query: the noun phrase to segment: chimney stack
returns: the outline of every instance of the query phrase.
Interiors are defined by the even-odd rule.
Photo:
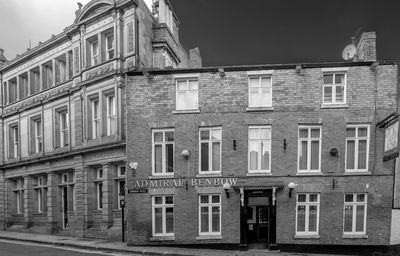
[[[202,66],[202,58],[200,54],[200,51],[198,47],[189,50],[189,54],[190,68],[201,68]]]
[[[376,49],[376,33],[374,32],[363,32],[356,41],[356,44],[355,44],[357,52],[356,53],[356,58],[354,58],[354,61],[365,62],[371,61],[375,61],[377,60]]]

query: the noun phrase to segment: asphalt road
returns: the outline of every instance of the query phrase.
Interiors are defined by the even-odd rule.
[[[102,256],[106,255],[110,256],[129,255],[127,254],[118,254],[106,252],[102,253],[103,252],[95,252],[87,250],[82,250],[73,248],[52,246],[46,245],[37,245],[29,243],[21,242],[5,241],[1,240],[0,243],[0,256]]]

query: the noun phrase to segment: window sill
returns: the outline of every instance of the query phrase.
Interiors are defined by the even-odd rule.
[[[149,240],[152,241],[174,241],[175,239],[175,237],[173,236],[152,236],[154,237],[150,237]]]
[[[270,172],[254,172],[250,173],[248,173],[245,175],[249,177],[256,176],[254,177],[261,176],[272,176],[272,173]]]
[[[196,240],[221,240],[222,238],[222,236],[220,235],[200,235],[196,237]]]
[[[364,171],[345,171],[343,174],[343,175],[348,176],[369,176],[373,173],[370,172]]]
[[[175,110],[171,112],[174,114],[187,114],[196,113],[200,113],[200,110],[199,109],[195,109],[193,110]]]
[[[342,237],[342,239],[367,239],[368,237],[368,235],[364,234],[343,234]]]
[[[313,172],[307,171],[301,172],[297,171],[296,176],[323,176],[323,173],[321,171],[317,171]]]
[[[174,178],[174,174],[173,173],[171,174],[164,174],[154,175],[153,173],[153,176],[149,176],[148,179],[157,179],[170,178]]]
[[[38,213],[32,213],[33,216],[38,217],[47,217],[47,212],[42,212]]]
[[[24,217],[24,213],[15,213],[11,215],[14,217]]]
[[[350,106],[347,104],[321,104],[321,109],[336,109],[347,108]]]
[[[248,112],[259,112],[268,111],[272,111],[275,109],[272,107],[247,107],[246,110]]]
[[[201,173],[196,175],[196,178],[213,177],[222,177],[222,173],[220,172],[216,173]]]
[[[298,234],[294,236],[294,239],[320,239],[320,235],[305,235],[307,234],[303,235]]]

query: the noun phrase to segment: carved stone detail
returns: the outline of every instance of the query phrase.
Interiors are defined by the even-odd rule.
[[[127,24],[128,40],[128,46],[127,50],[129,54],[135,50],[134,39],[134,22],[132,21],[128,23]]]

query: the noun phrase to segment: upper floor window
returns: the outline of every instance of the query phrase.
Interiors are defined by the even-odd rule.
[[[346,73],[344,72],[329,72],[323,74],[323,83],[324,81],[323,90],[323,103],[326,104],[341,104],[346,103]]]
[[[19,131],[18,124],[17,123],[9,125],[9,149],[8,154],[9,152],[9,158],[17,158],[19,155]]]
[[[36,93],[40,91],[40,71],[39,67],[33,68],[35,69],[30,70],[30,93],[31,95]]]
[[[94,66],[100,63],[100,57],[99,44],[98,35],[96,35],[87,40],[87,46],[88,58],[87,60],[89,65],[87,66]]]
[[[55,74],[56,84],[64,83],[67,79],[67,65],[66,54],[62,54],[62,55],[56,58],[55,63]]]
[[[55,112],[55,132],[56,132],[55,136],[56,148],[64,147],[68,145],[69,145],[69,127],[68,122],[69,124],[68,115],[68,111],[67,107],[62,107],[64,108],[57,109]]]
[[[313,172],[320,171],[321,147],[321,126],[301,126],[299,127],[298,162],[298,172],[308,172],[312,171]]]
[[[271,75],[261,75],[257,76],[249,76],[249,107],[272,107],[272,79]]]
[[[9,80],[8,85],[8,103],[12,103],[16,101],[18,96],[18,93],[17,82],[16,78],[12,78],[14,79]]]
[[[367,204],[367,194],[361,193],[359,194],[345,194],[344,211],[344,234],[366,234],[366,226]]]
[[[369,142],[369,125],[348,125],[346,129],[346,171],[368,171],[368,164]]]
[[[266,172],[270,172],[271,168],[270,169],[271,147],[271,128],[266,126],[253,126],[249,128],[249,143],[248,147],[249,153],[249,173]]]
[[[197,110],[198,108],[198,79],[196,78],[189,78],[183,79],[177,79],[176,82],[176,110]]]
[[[32,117],[30,123],[30,135],[31,149],[31,153],[40,153],[42,150],[42,123],[41,116],[36,116],[38,117]]]
[[[53,84],[53,66],[52,61],[49,61],[42,65],[42,89],[44,90],[50,88]]]
[[[222,129],[219,127],[215,128],[201,128],[200,131],[200,173],[204,173],[221,172],[221,151]]]
[[[153,130],[152,136],[153,144],[152,150],[153,160],[153,175],[172,174],[174,171],[174,131],[169,129],[167,130]]]
[[[117,124],[116,115],[116,102],[114,93],[109,95],[106,95],[106,109],[107,117],[106,115],[107,123],[107,136],[113,135],[115,134],[117,129],[116,128]]]
[[[22,99],[28,96],[28,73],[25,73],[19,76],[19,99]]]
[[[100,135],[100,104],[98,94],[91,96],[88,99],[88,127],[89,139],[95,139],[99,137]]]
[[[103,33],[103,38],[105,46],[105,53],[104,51],[105,56],[105,60],[109,60],[114,58],[115,57],[114,40],[113,28],[111,28]]]

